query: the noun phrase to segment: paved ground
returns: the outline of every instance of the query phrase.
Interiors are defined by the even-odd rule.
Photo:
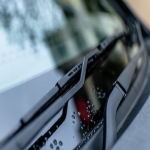
[[[142,20],[146,23],[150,30],[150,0],[126,0],[131,6],[134,10],[135,11],[136,11]]]

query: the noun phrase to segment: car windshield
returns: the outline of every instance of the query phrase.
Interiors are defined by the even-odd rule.
[[[65,73],[71,69],[71,67],[78,63],[88,51],[96,47],[102,40],[119,32],[124,30],[124,25],[121,19],[108,1],[104,0],[43,0],[14,0],[10,1],[6,0],[1,0],[0,5],[0,74],[1,72],[0,81],[0,118],[2,121],[0,125],[1,129],[0,141],[4,139],[18,124],[21,117],[25,115],[56,83]],[[29,82],[31,84],[25,84]]]
[[[63,64],[87,51],[96,46],[99,42],[107,37],[112,35],[118,31],[123,30],[123,25],[120,19],[107,1],[103,0],[98,1],[96,0],[92,0],[88,1],[84,0],[44,0],[46,1],[38,0],[19,0],[21,1],[14,0],[10,1],[6,0],[1,0],[0,9],[0,34],[1,38],[0,43],[0,70],[1,74],[0,81],[0,93],[42,74],[55,68]]]

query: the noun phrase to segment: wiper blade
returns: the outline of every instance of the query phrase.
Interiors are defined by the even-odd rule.
[[[68,101],[83,85],[85,81],[86,73],[91,65],[95,64],[97,62],[101,61],[106,58],[107,55],[113,50],[110,47],[114,45],[117,41],[119,39],[125,36],[124,32],[121,32],[103,41],[96,49],[89,52],[84,58],[82,62],[78,64],[65,75],[61,80],[57,82],[56,86],[35,106],[27,115],[22,118],[22,125],[19,130],[15,133],[2,145],[1,149],[4,150],[8,150],[12,149],[19,150],[23,150],[31,141],[36,135],[52,118],[59,110],[61,110]],[[80,73],[78,82],[72,86],[72,80],[78,78],[78,73]]]

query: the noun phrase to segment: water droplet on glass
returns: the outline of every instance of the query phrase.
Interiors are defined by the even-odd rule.
[[[86,102],[89,103],[89,101]]]
[[[50,134],[48,135],[51,135],[51,131],[47,132]]]
[[[47,137],[44,138],[46,142],[48,139]]]
[[[103,93],[103,99],[105,97],[105,93]]]
[[[79,111],[78,113],[79,117],[81,114]]]
[[[76,116],[72,115],[72,118],[75,119],[75,117]]]
[[[50,144],[50,148],[53,149],[53,144]]]
[[[72,113],[75,115],[75,112]]]
[[[81,130],[83,130],[83,126],[81,126]]]
[[[59,145],[62,146],[63,145],[62,141],[59,141]]]
[[[97,90],[99,90],[99,87],[97,87]]]
[[[72,121],[74,125],[75,122],[76,121]]]
[[[60,150],[60,148],[58,147],[56,147],[56,150]]]
[[[58,129],[58,125],[56,125],[57,130]]]
[[[55,138],[53,142],[56,146],[57,144],[57,140]]]

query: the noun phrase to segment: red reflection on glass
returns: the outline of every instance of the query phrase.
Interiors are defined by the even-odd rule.
[[[89,107],[88,106],[87,100],[86,99],[82,97],[78,97],[78,99],[77,97],[75,101],[79,116],[82,122],[86,124],[89,124],[91,120],[90,111],[91,111]]]

